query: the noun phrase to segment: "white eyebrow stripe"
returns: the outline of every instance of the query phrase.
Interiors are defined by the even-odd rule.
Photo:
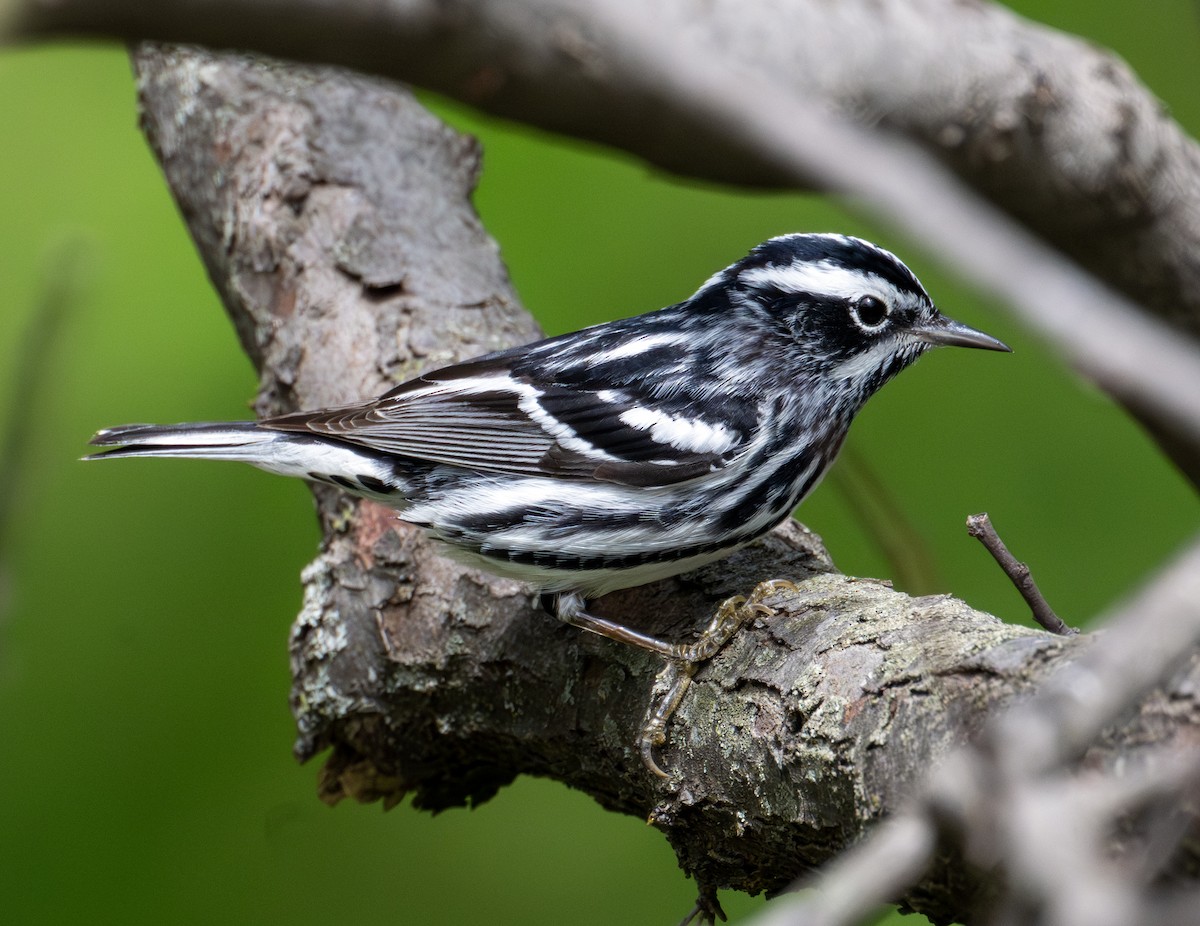
[[[723,453],[737,444],[738,438],[722,425],[709,423],[702,420],[670,415],[655,409],[637,406],[627,410],[620,415],[620,420],[631,427],[649,431],[651,439],[659,443],[668,444],[680,450],[701,453]]]
[[[798,263],[785,266],[767,266],[748,269],[739,274],[742,281],[753,286],[768,286],[787,292],[830,296],[835,298],[854,299],[871,294],[881,299],[890,307],[894,307],[900,296],[895,286],[878,275],[860,270],[850,270],[825,260],[820,261]]]

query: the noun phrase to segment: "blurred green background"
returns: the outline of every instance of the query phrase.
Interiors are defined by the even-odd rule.
[[[638,820],[614,816],[557,783],[523,779],[481,808],[430,817],[403,806],[385,816],[376,805],[325,807],[315,799],[316,768],[292,760],[286,638],[300,599],[298,571],[314,552],[317,535],[307,488],[242,467],[176,462],[85,467],[76,461],[94,429],[121,422],[243,418],[256,385],[139,133],[129,66],[119,47],[62,46],[0,50],[0,421],[27,414],[18,481],[0,487],[10,515],[0,542],[0,914],[4,923],[319,923],[376,920],[401,923],[673,924],[695,897],[662,837]],[[854,429],[852,450],[870,463],[930,551],[944,590],[1013,621],[1026,619],[1014,591],[962,527],[965,515],[985,508],[1067,621],[1081,622],[1129,590],[1197,527],[1197,498],[1134,426],[1019,328],[904,239],[814,197],[753,195],[673,183],[620,156],[485,122],[433,101],[456,124],[481,136],[487,159],[478,204],[527,305],[551,333],[673,302],[764,237],[794,230],[845,230],[872,238],[902,253],[946,311],[1013,344],[1014,356],[942,351],[925,360],[873,400]],[[1189,0],[1142,4],[1026,1],[1023,12],[1117,49],[1194,134],[1200,127],[1200,32]],[[848,573],[889,576],[891,568],[831,480],[802,510]],[[41,348],[27,338],[40,300],[64,281],[76,287],[65,320]],[[761,902],[725,894],[735,922]],[[18,381],[19,361],[32,353],[41,376]]]

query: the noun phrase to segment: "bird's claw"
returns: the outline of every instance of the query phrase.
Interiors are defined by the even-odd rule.
[[[694,643],[675,647],[655,679],[648,708],[639,739],[639,748],[645,767],[659,778],[667,779],[671,776],[661,768],[654,755],[654,750],[666,742],[666,729],[671,717],[682,701],[700,664],[715,656],[733,637],[746,622],[757,616],[773,617],[776,611],[762,601],[781,591],[798,592],[797,586],[789,580],[769,580],[758,584],[748,597],[735,596],[725,600],[718,607],[712,620]]]
[[[639,745],[644,764],[657,777],[667,779],[671,776],[660,767],[654,755],[654,750],[666,741],[666,725],[682,700],[698,667],[698,662],[668,659],[662,670],[656,676],[646,716],[639,738]]]

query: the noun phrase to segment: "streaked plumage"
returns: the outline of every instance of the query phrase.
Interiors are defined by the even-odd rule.
[[[893,255],[859,239],[833,235],[791,235],[771,239],[707,281],[690,299],[657,312],[611,322],[426,373],[371,402],[344,408],[301,412],[252,423],[124,426],[99,432],[92,443],[113,447],[96,456],[179,456],[242,460],[269,471],[330,483],[395,507],[403,518],[446,542],[457,555],[493,572],[526,580],[558,598],[558,616],[595,631],[581,600],[685,571],[728,554],[779,524],[818,482],[836,456],[853,417],[870,395],[935,343],[1007,350],[997,340],[940,316],[915,276]],[[662,644],[648,647],[674,657],[679,648]]]

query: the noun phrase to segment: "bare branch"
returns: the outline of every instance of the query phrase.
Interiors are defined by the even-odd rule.
[[[1032,615],[1039,625],[1053,633],[1063,635],[1074,635],[1079,631],[1068,626],[1058,617],[1040,591],[1027,565],[1013,556],[995,530],[987,513],[981,513],[967,517],[968,533],[979,540],[1005,572],[1030,607]]]
[[[1014,709],[995,725],[996,753],[1032,769],[1059,768],[1075,760],[1095,742],[1104,728],[1115,722],[1155,686],[1170,678],[1195,655],[1200,639],[1200,539],[1196,540],[1122,606],[1098,621],[1104,628],[1103,645],[1092,648],[1087,655],[1048,679],[1033,698]]]
[[[791,185],[795,178],[752,142],[693,112],[694,92],[647,81],[632,54],[592,17],[596,9],[638,23],[653,46],[699,45],[703,64],[738,78],[754,75],[795,99],[824,99],[863,122],[896,128],[946,159],[974,187],[987,192],[1098,274],[1199,332],[1200,230],[1195,147],[1116,57],[1083,41],[1030,22],[995,4],[929,0],[882,6],[869,0],[775,4],[712,0],[699,11],[690,0],[665,0],[650,7],[633,0],[583,4],[542,0],[374,3],[351,0],[64,0],[9,0],[3,31],[18,38],[53,35],[107,35],[126,40],[156,38],[259,50],[284,57],[345,65],[429,87],[489,112],[628,150],[674,173],[733,183]]]

